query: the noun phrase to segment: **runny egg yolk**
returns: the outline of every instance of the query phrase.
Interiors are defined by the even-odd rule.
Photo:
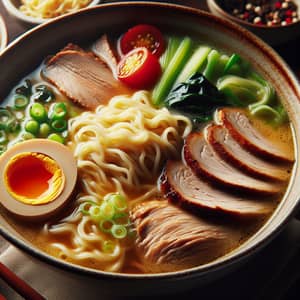
[[[7,191],[9,192],[14,199],[27,204],[38,205],[51,202],[57,198],[62,191],[64,185],[65,179],[63,172],[57,162],[48,156],[41,153],[31,152],[23,152],[12,157],[7,164],[4,173],[4,179]]]

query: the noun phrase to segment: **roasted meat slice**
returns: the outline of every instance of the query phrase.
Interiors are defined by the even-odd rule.
[[[101,60],[97,58],[92,54],[76,49],[68,49],[68,48],[61,51],[47,61],[42,71],[43,76],[52,83],[64,94],[75,102],[93,111],[98,105],[107,103],[109,99],[118,94],[128,93],[128,90],[118,81],[114,77],[109,67]]]
[[[215,151],[225,160],[234,166],[244,171],[249,174],[262,179],[284,181],[288,179],[290,170],[289,166],[278,164],[265,160],[258,156],[248,151],[239,144],[231,135],[226,127],[219,125],[212,125],[207,127],[206,132],[207,140],[212,146]]]
[[[232,136],[246,149],[265,158],[285,162],[293,162],[294,158],[293,153],[288,153],[282,149],[280,149],[273,144],[267,139],[260,134],[252,125],[248,117],[240,110],[232,108],[223,108],[217,112],[216,116],[218,123],[223,124],[229,131]]]
[[[183,150],[185,161],[194,172],[194,173],[211,181],[212,183],[235,189],[237,191],[241,191],[263,195],[272,195],[277,194],[281,190],[280,186],[254,178],[245,174],[238,169],[232,166],[222,159],[213,149],[211,145],[206,142],[203,133],[191,133],[186,139]]]
[[[265,200],[260,198],[256,198],[244,196],[243,197],[214,187],[200,177],[196,176],[189,167],[185,166],[183,162],[179,161],[168,161],[164,170],[160,183],[161,189],[166,197],[172,202],[176,204],[190,209],[206,211],[213,213],[220,213],[242,218],[255,218],[264,216],[271,212],[275,204],[270,200]]]
[[[117,65],[118,61],[117,57],[118,57],[113,48],[106,34],[104,34],[94,43],[92,47],[92,51],[100,58],[105,61],[105,62],[111,69],[112,70],[113,74],[116,74]]]
[[[211,261],[225,254],[238,245],[241,236],[237,229],[231,225],[220,224],[201,218],[199,218],[174,206],[163,200],[149,201],[137,206],[131,214],[131,219],[136,228],[137,234],[137,248],[140,255],[148,272],[162,272],[173,271],[178,269],[194,267]]]

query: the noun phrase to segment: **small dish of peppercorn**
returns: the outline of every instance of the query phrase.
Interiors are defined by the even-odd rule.
[[[237,23],[248,29],[271,45],[279,45],[294,39],[300,36],[300,0],[207,0],[207,5],[212,13],[218,16]]]

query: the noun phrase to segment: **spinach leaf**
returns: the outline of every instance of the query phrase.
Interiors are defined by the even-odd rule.
[[[213,111],[219,106],[228,105],[227,101],[223,94],[208,80],[207,80],[203,74],[199,73],[195,73],[185,82],[177,84],[171,91],[165,101],[166,106],[181,111],[185,112],[191,115],[191,119],[195,120],[197,122],[203,122],[211,119]]]

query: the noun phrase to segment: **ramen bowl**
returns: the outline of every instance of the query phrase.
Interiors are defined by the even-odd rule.
[[[98,7],[84,9],[77,13],[61,17],[33,29],[17,39],[3,52],[0,58],[0,84],[1,88],[0,96],[3,100],[19,82],[23,78],[38,67],[45,57],[57,52],[70,42],[81,45],[85,45],[93,41],[103,34],[108,32],[118,34],[134,24],[145,23],[152,24],[169,32],[188,34],[209,41],[214,45],[230,52],[236,52],[249,61],[260,74],[274,86],[281,99],[290,119],[292,127],[295,157],[299,157],[300,122],[299,118],[300,110],[300,91],[298,83],[295,77],[283,60],[267,45],[251,33],[235,24],[207,13],[194,9],[178,5],[146,2],[122,2],[102,5]],[[27,240],[16,230],[4,213],[0,214],[0,233],[11,243],[22,250],[37,262],[52,268],[70,278],[86,279],[86,287],[89,294],[98,289],[103,293],[114,295],[137,295],[162,294],[170,291],[174,292],[202,285],[217,279],[238,268],[267,244],[281,231],[297,210],[299,202],[300,184],[300,173],[299,166],[296,162],[293,168],[291,179],[282,200],[268,221],[252,236],[237,248],[223,256],[203,265],[178,271],[153,274],[135,274],[107,272],[85,267],[58,259],[42,251]]]

